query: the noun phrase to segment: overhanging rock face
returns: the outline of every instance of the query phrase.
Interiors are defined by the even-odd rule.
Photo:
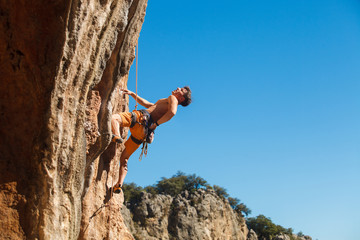
[[[134,58],[134,51],[145,15],[147,0],[121,0],[55,1],[21,1],[5,0],[0,2],[0,126],[1,135],[0,150],[0,239],[134,239],[123,223],[119,209],[122,204],[122,195],[110,198],[108,188],[117,180],[118,158],[115,154],[115,145],[111,144],[110,117],[113,112],[120,112],[127,109],[127,100],[114,93],[121,87],[126,87],[128,73]]]

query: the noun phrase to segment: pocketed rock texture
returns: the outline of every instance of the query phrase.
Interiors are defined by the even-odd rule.
[[[153,195],[149,193],[142,193],[141,200],[137,205],[129,206],[131,210],[124,208],[122,210],[126,223],[136,239],[145,239],[150,240],[165,239],[190,239],[213,240],[217,239],[226,240],[246,240],[248,235],[248,230],[244,218],[234,212],[227,200],[222,199],[212,190],[206,190],[200,189],[194,193],[190,193],[186,191],[178,195],[174,198],[167,195]]]
[[[118,157],[114,154],[121,154],[121,146],[109,145],[111,139],[110,120],[111,114],[127,110],[128,99],[118,94],[118,89],[127,86],[127,75],[135,56],[134,52],[145,15],[147,0],[75,0],[39,1],[0,0],[0,9],[0,141],[0,239],[134,239],[124,224],[120,211],[123,199],[122,195],[110,196],[108,189],[117,179]]]

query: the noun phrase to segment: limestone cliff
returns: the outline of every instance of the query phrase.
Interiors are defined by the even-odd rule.
[[[114,155],[116,145],[108,146],[111,140],[109,119],[112,113],[126,110],[127,100],[115,94],[118,87],[125,87],[127,83],[127,75],[134,58],[134,50],[144,20],[147,0],[74,0],[40,1],[0,0],[0,129],[1,133],[0,152],[0,239],[133,239],[123,222],[119,212],[122,201],[121,196],[109,197],[107,189],[116,180],[117,162]]]
[[[311,236],[298,235],[291,233],[287,234],[283,233],[273,233],[277,235],[267,237],[263,236],[259,238],[255,231],[248,228],[247,220],[237,211],[232,208],[227,198],[221,197],[212,188],[199,189],[192,191],[183,190],[180,194],[174,195],[150,193],[143,190],[139,195],[135,194],[129,190],[124,191],[136,197],[129,200],[121,210],[125,222],[136,240],[159,240],[157,239],[166,240],[237,240],[311,240]]]
[[[219,239],[224,240],[228,239],[237,240],[246,240],[248,235],[248,230],[244,218],[235,212],[231,207],[227,200],[220,197],[212,190],[200,189],[193,193],[185,191],[174,198],[168,195],[154,195],[144,192],[141,197],[141,201],[133,206],[129,206],[130,210],[124,207],[122,211],[128,226],[136,239],[145,239],[149,240],[166,239],[204,239],[212,240]]]

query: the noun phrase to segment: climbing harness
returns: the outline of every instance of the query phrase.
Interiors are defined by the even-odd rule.
[[[154,131],[148,128],[154,123],[151,117],[151,116],[147,111],[142,109],[143,110],[138,110],[142,115],[140,121],[137,121],[136,113],[132,112],[131,115],[131,123],[130,127],[133,127],[136,123],[143,126],[145,131],[145,138],[143,139],[138,139],[131,135],[130,137],[132,141],[138,145],[139,145],[143,144],[142,149],[142,151],[139,158],[139,161],[141,161],[143,155],[147,156],[148,148],[148,144],[153,142],[154,136]]]

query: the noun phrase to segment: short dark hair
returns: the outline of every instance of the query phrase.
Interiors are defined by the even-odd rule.
[[[182,96],[185,98],[180,104],[180,105],[184,106],[184,107],[189,105],[192,101],[191,96],[191,91],[189,86],[184,86],[186,87],[182,87],[188,91]]]

